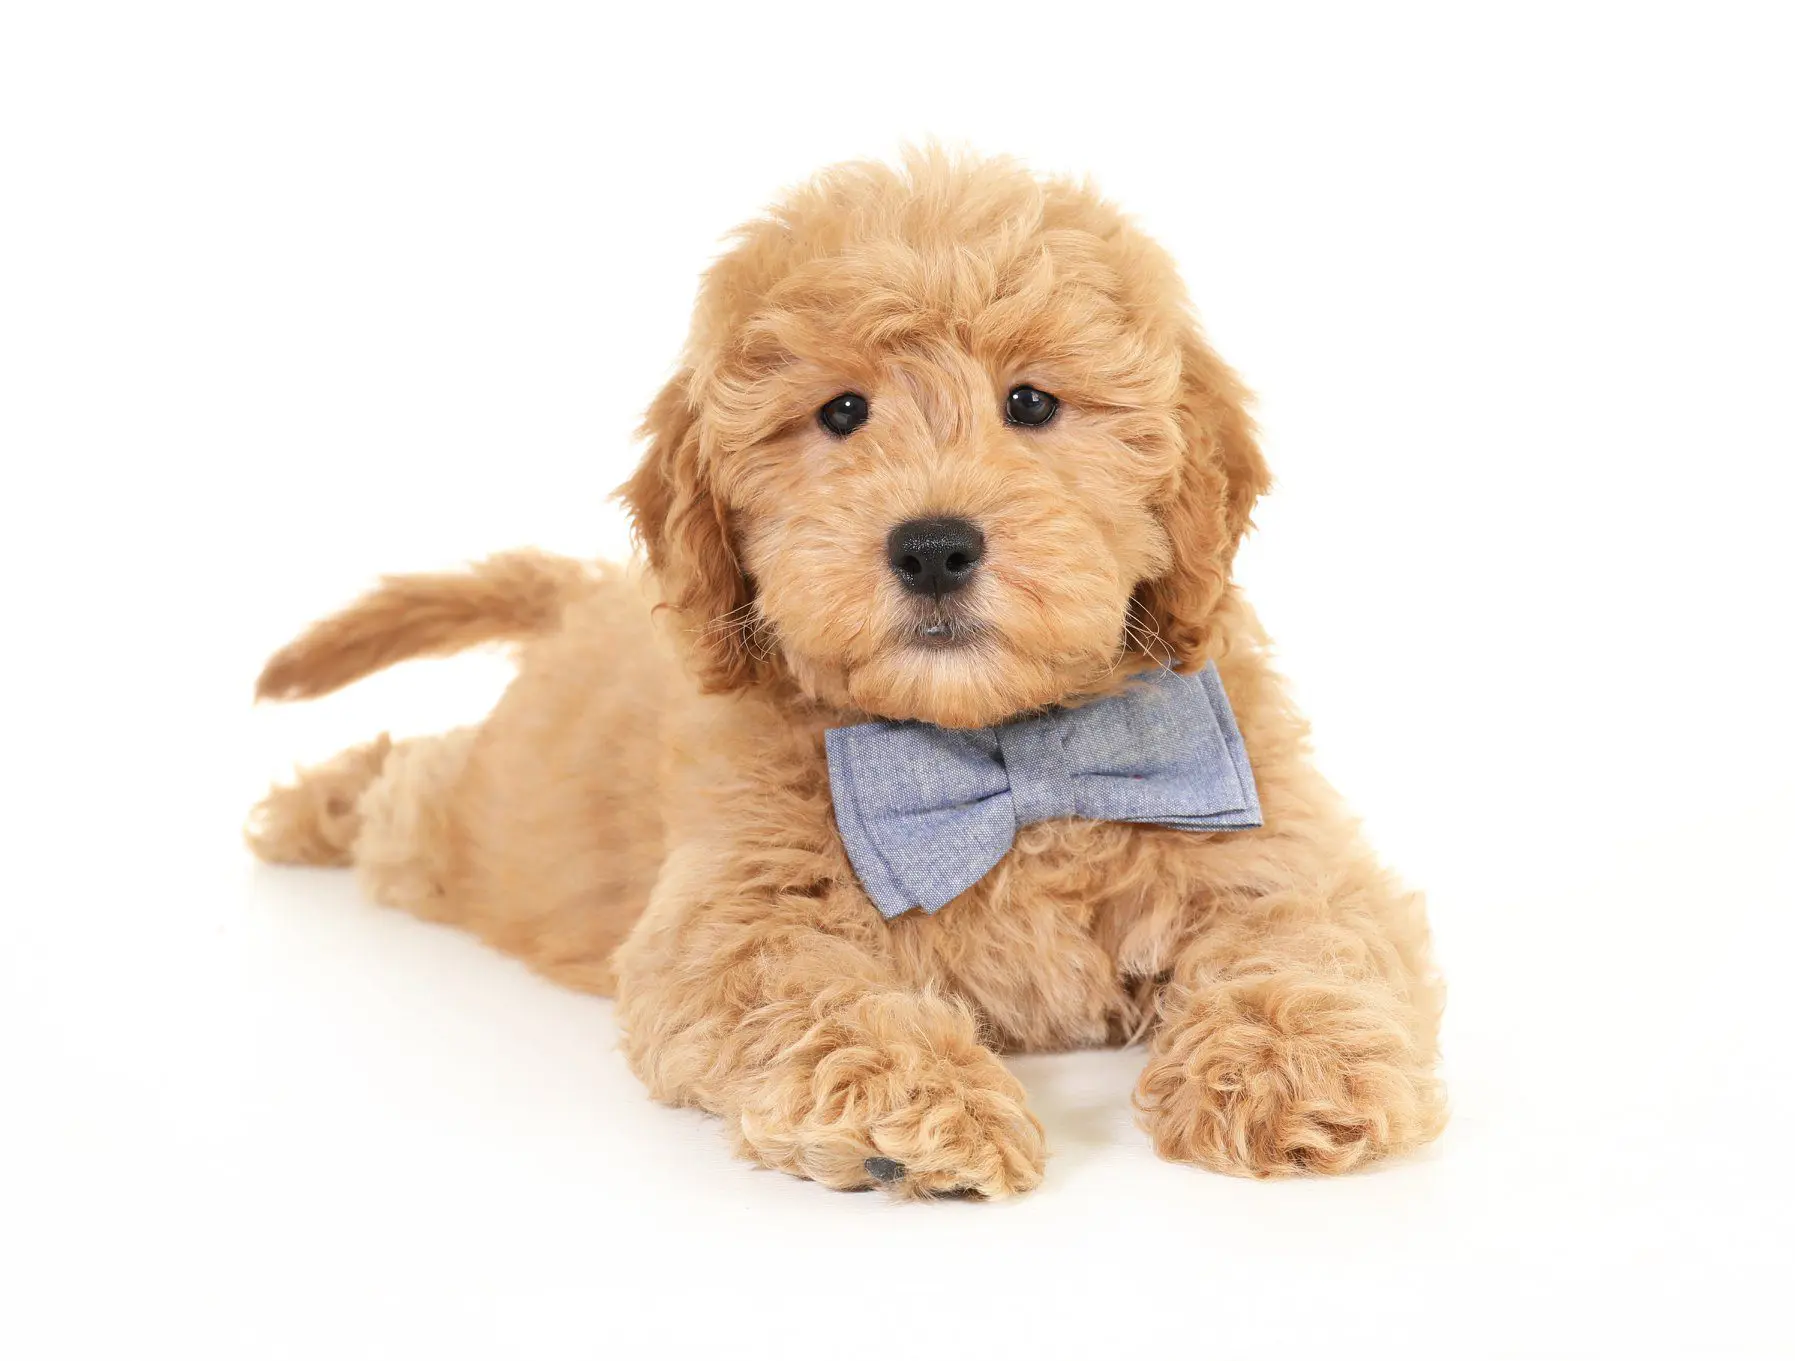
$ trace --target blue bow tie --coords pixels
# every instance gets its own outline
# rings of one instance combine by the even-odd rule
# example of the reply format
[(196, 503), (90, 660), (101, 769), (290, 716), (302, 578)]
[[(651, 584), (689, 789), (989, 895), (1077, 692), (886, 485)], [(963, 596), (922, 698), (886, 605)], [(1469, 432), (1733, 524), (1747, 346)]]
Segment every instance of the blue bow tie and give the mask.
[(877, 721), (827, 731), (825, 738), (837, 825), (859, 880), (880, 912), (889, 920), (917, 906), (932, 914), (982, 878), (1009, 850), (1019, 827), (1056, 818), (1153, 823), (1188, 830), (1234, 830), (1261, 826), (1261, 813), (1246, 750), (1213, 662), (1191, 676), (1164, 669), (1144, 674), (1120, 693), (1084, 705), (981, 729), (948, 729), (918, 722)]

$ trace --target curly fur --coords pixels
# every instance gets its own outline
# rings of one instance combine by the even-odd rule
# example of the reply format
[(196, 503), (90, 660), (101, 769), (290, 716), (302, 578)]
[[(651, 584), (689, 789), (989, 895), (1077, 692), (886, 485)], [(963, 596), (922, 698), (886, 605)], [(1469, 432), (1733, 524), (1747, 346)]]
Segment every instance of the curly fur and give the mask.
[[(374, 896), (435, 920), (458, 922), (569, 984), (616, 995), (630, 1061), (656, 1098), (715, 1112), (745, 1157), (837, 1187), (1008, 1195), (1038, 1183), (1046, 1150), (1002, 1051), (1148, 1041), (1135, 1104), (1165, 1157), (1250, 1176), (1345, 1171), (1426, 1142), (1445, 1120), (1435, 1049), (1440, 1004), (1420, 901), (1376, 863), (1332, 789), (1316, 774), (1257, 622), (1230, 581), (1234, 552), (1268, 479), (1238, 381), (1201, 338), (1168, 257), (1085, 185), (1035, 179), (1012, 164), (922, 153), (897, 169), (857, 164), (828, 171), (742, 232), (704, 282), (685, 357), (646, 417), (647, 454), (622, 493), (649, 561), (645, 576), (513, 553), (460, 576), (399, 578), (279, 653), (261, 687), (274, 698), (318, 694), (401, 657), (502, 638), (521, 643), (519, 678), (480, 728), (418, 743), (361, 747), (271, 793), (252, 820), (251, 842), (266, 859), (357, 864)], [(969, 727), (1107, 692), (1148, 663), (1219, 666), (1255, 767), (1266, 826), (1225, 836), (1065, 819), (1025, 829), (997, 868), (940, 913), (883, 921), (861, 892), (835, 832), (821, 734), (872, 714)], [(987, 558), (952, 608), (972, 639), (951, 651), (914, 646), (921, 605), (893, 582), (882, 549), (892, 523), (923, 514), (965, 515), (985, 531)], [(1038, 430), (1005, 425), (1002, 394), (1024, 380), (1061, 398), (1060, 417)], [(869, 395), (873, 419), (845, 441), (818, 428), (816, 408), (848, 388)]]

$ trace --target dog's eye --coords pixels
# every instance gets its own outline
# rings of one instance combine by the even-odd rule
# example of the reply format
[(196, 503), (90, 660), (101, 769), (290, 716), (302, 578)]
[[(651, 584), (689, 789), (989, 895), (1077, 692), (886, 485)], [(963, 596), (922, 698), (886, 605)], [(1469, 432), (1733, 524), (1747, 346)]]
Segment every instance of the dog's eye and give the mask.
[(1014, 388), (1008, 395), (1005, 408), (1006, 419), (1009, 423), (1028, 426), (1041, 426), (1052, 420), (1058, 409), (1058, 401), (1054, 396), (1030, 386), (1024, 385)]
[(846, 436), (866, 422), (869, 415), (869, 404), (866, 398), (859, 393), (847, 392), (835, 397), (821, 407), (818, 414), (819, 421), (826, 430), (839, 437)]

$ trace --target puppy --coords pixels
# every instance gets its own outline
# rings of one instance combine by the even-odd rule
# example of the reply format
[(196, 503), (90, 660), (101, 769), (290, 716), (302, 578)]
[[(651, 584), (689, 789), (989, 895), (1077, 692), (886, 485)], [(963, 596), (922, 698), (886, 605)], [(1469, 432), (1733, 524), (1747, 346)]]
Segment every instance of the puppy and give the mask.
[(621, 492), (648, 562), (636, 572), (514, 552), (456, 574), (396, 577), (275, 655), (257, 685), (263, 699), (316, 697), (396, 661), (502, 640), (520, 644), (518, 677), (478, 728), (358, 747), (272, 791), (250, 819), (250, 845), (270, 862), (354, 865), (374, 899), (475, 932), (558, 981), (616, 998), (629, 1061), (656, 1099), (715, 1113), (742, 1157), (837, 1188), (1008, 1196), (1042, 1179), (1044, 1135), (1000, 1053), (1146, 1041), (1135, 1105), (1163, 1157), (1248, 1176), (1343, 1172), (1429, 1141), (1445, 1119), (1435, 1046), (1441, 1004), (1421, 902), (1378, 864), (1306, 753), (1305, 728), (1267, 662), (1265, 635), (1230, 580), (1234, 552), (1268, 480), (1239, 381), (1202, 339), (1168, 256), (1084, 185), (1034, 178), (1013, 164), (918, 153), (898, 169), (859, 164), (830, 169), (741, 232), (705, 279), (684, 357), (646, 416), (647, 456)]

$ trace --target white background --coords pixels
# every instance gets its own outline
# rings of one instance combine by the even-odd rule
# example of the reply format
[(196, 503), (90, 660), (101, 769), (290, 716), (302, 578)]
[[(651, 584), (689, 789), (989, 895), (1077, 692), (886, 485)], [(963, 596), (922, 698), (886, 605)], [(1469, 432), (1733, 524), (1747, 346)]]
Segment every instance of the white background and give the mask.
[[(1789, 1348), (1789, 953), (1795, 942), (1789, 668), (1791, 381), (1790, 35), (1772, 7), (1288, 8), (737, 5), (726, 16), (675, 7), (373, 4), (95, 6), (22, 0), (0, 17), (0, 545), (6, 586), (4, 898), (0, 898), (0, 1351), (11, 1357), (580, 1357), (1603, 1356), (1768, 1354)], [(817, 166), (929, 134), (1095, 177), (1177, 254), (1216, 343), (1254, 385), (1279, 486), (1240, 565), (1316, 726), (1318, 755), (1393, 861), (1429, 891), (1451, 997), (1446, 1048), (1456, 1119), (1426, 1156), (1361, 1177), (1260, 1186), (1155, 1162), (1126, 1108), (1138, 1052), (1018, 1060), (1056, 1151), (1044, 1188), (1017, 1203), (907, 1206), (826, 1191), (732, 1162), (713, 1123), (651, 1105), (621, 1063), (609, 1004), (559, 991), (463, 938), (360, 904), (346, 876), (256, 869), (235, 837), (268, 777), (380, 730), (427, 731), (480, 714), (507, 676), (497, 657), (415, 666), (301, 711), (252, 711), (249, 683), (266, 652), (384, 570), (429, 569), (524, 542), (585, 554), (627, 551), (610, 491), (632, 463), (631, 428), (676, 354), (697, 275), (728, 228)]]

